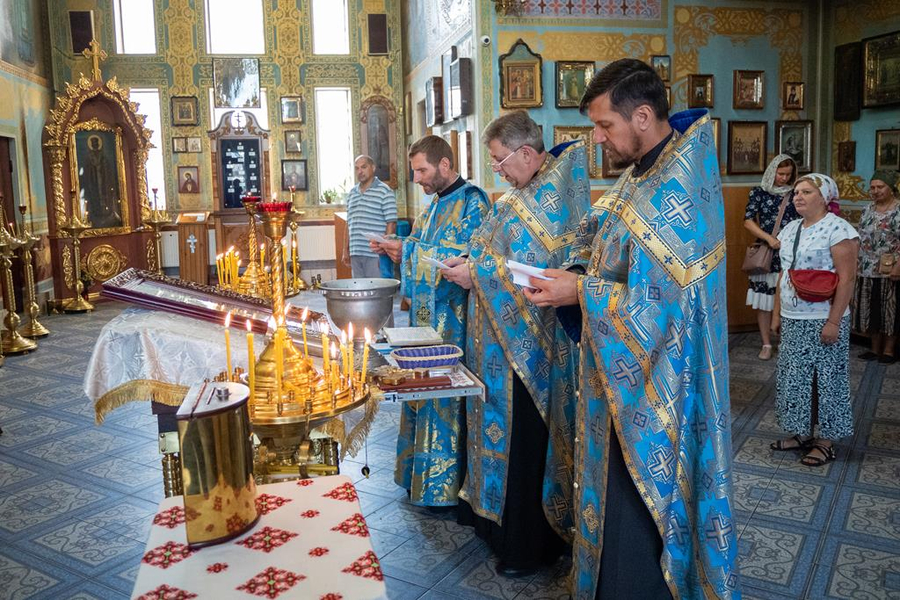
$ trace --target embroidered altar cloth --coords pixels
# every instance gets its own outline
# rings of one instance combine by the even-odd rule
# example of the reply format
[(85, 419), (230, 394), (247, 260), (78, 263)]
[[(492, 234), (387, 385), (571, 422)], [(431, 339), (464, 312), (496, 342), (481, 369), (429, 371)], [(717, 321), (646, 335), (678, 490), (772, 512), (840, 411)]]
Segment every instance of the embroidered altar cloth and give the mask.
[(261, 517), (257, 524), (244, 535), (218, 545), (192, 550), (187, 545), (184, 523), (185, 511), (181, 496), (163, 500), (155, 516), (131, 600), (156, 600), (160, 598), (203, 599), (277, 598), (281, 600), (352, 600), (387, 599), (380, 563), (372, 548), (368, 527), (363, 517), (355, 488), (347, 476), (337, 475), (258, 486), (257, 504)]

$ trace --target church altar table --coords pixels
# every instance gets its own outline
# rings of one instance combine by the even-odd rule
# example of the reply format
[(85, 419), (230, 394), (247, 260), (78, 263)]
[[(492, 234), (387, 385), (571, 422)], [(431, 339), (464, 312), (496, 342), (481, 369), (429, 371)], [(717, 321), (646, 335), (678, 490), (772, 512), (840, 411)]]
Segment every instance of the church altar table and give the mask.
[(156, 514), (131, 599), (185, 598), (212, 599), (265, 597), (282, 599), (351, 600), (386, 599), (387, 595), (379, 560), (375, 554), (354, 486), (346, 476), (336, 475), (258, 486), (257, 503), (262, 517), (251, 530), (233, 540), (192, 551), (187, 545), (184, 523), (185, 513), (182, 498), (178, 496), (163, 500)]

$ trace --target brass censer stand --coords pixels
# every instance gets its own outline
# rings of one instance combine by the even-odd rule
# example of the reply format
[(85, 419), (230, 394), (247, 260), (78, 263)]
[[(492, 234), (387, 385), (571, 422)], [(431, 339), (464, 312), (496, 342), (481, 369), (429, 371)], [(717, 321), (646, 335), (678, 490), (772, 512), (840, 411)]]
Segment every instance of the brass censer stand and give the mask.
[(37, 303), (36, 298), (32, 251), (39, 239), (25, 226), (27, 208), (23, 203), (19, 207), (19, 211), (22, 216), (22, 234), (23, 244), (20, 249), (25, 279), (25, 285), (23, 301), (25, 309), (29, 316), (29, 322), (21, 328), (21, 335), (30, 338), (39, 338), (47, 335), (51, 332), (36, 319), (40, 309)]
[(24, 240), (18, 238), (4, 227), (0, 227), (0, 278), (2, 276), (4, 305), (7, 311), (4, 321), (5, 328), (0, 335), (0, 344), (5, 355), (29, 352), (37, 348), (37, 343), (22, 336), (17, 329), (21, 319), (16, 312), (16, 306), (11, 269), (12, 259), (16, 251), (24, 245)]

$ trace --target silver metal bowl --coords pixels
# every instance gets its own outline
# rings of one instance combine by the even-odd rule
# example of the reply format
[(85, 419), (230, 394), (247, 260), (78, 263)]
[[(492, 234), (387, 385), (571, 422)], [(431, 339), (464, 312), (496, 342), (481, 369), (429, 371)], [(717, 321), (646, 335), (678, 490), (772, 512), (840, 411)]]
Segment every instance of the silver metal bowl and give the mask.
[(399, 280), (384, 278), (368, 278), (366, 279), (340, 279), (322, 283), (321, 288), (325, 297), (328, 316), (333, 324), (340, 330), (345, 330), (351, 322), (354, 327), (354, 339), (363, 339), (365, 327), (374, 335), (388, 320), (393, 310), (393, 297), (400, 285)]

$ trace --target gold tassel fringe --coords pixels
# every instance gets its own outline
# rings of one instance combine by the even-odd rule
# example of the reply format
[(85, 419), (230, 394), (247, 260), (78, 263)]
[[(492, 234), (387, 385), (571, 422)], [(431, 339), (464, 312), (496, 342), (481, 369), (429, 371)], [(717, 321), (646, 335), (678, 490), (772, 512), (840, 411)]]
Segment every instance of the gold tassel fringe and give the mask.
[(103, 423), (105, 416), (111, 411), (132, 401), (151, 401), (161, 403), (170, 406), (180, 406), (190, 387), (153, 380), (140, 379), (130, 381), (109, 391), (95, 402), (95, 420), (98, 425)]

